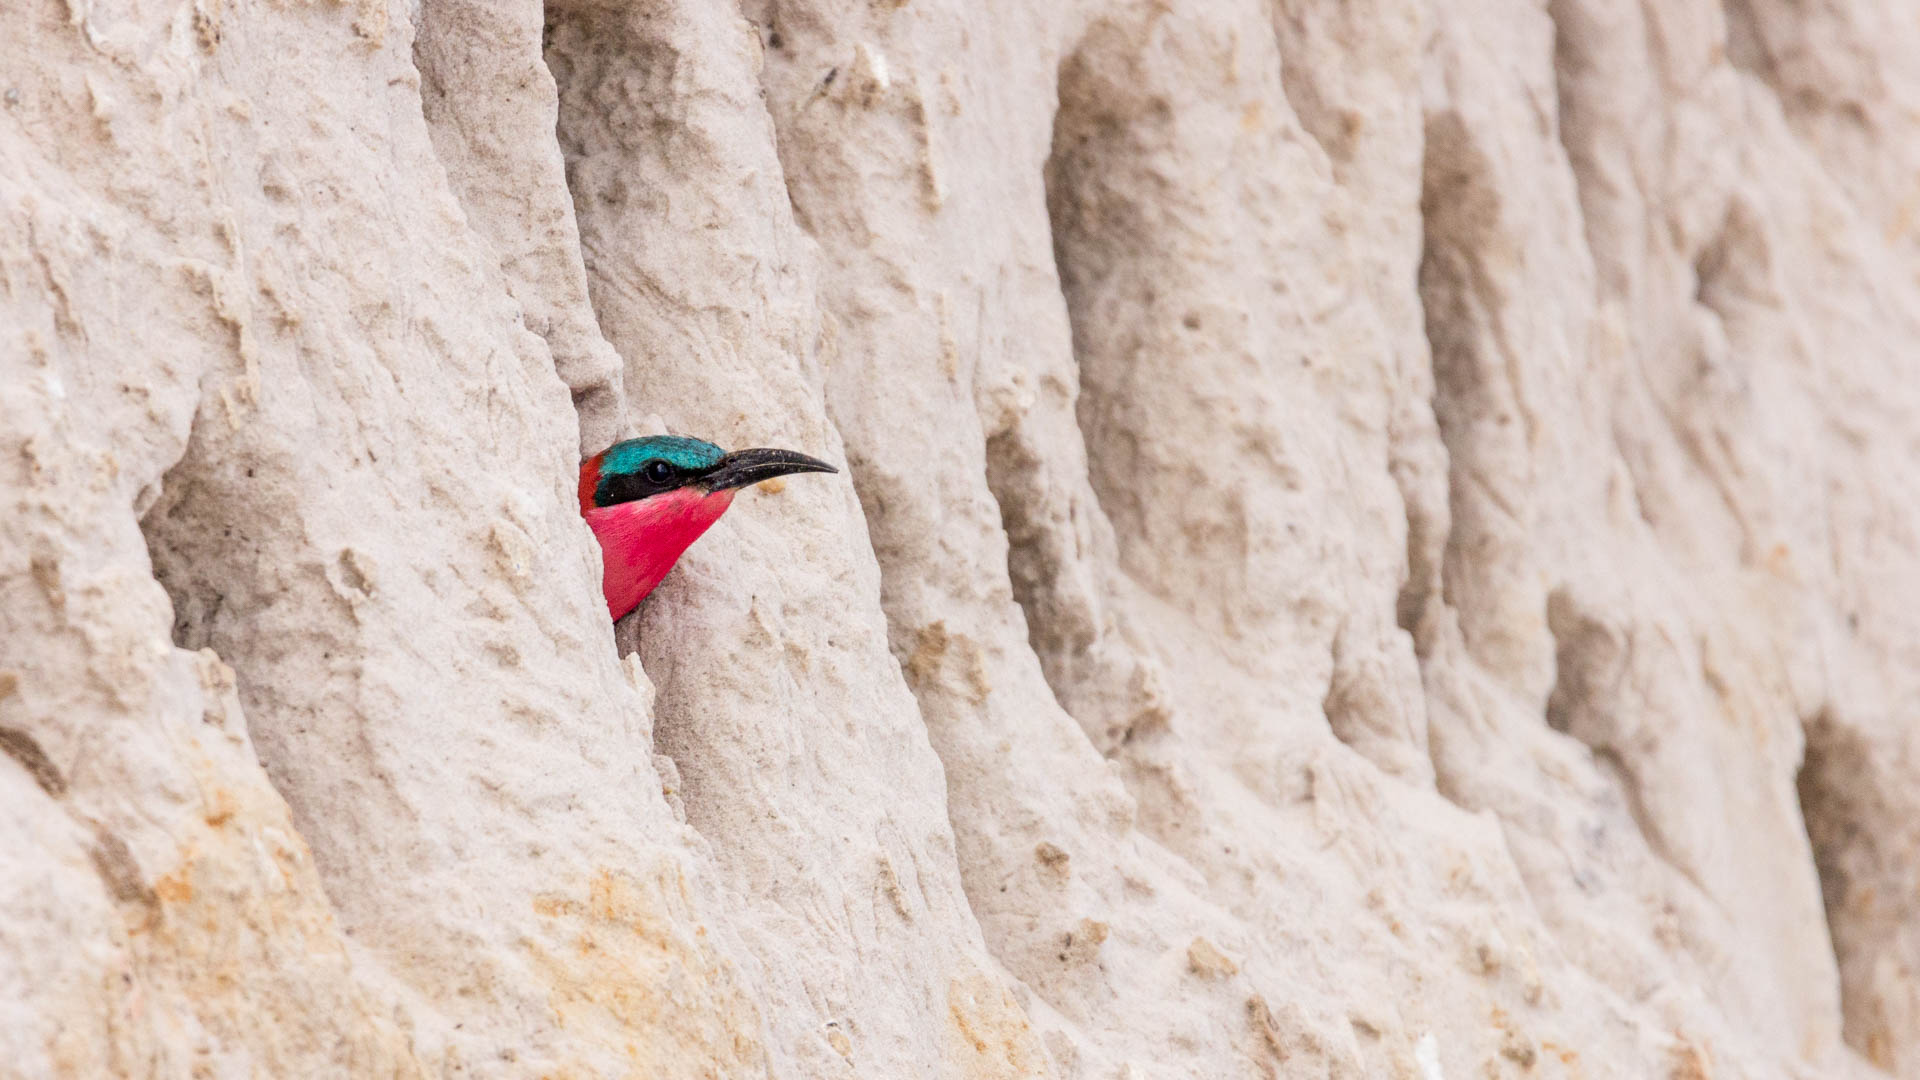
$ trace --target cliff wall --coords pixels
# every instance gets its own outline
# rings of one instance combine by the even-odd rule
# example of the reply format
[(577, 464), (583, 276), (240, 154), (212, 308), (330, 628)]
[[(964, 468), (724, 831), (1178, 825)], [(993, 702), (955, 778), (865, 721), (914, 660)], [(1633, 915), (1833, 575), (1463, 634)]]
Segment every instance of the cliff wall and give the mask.
[[(1920, 15), (1874, 0), (1207, 0), (746, 0), (124, 0), (19, 0), (0, 54), (0, 1074), (23, 1077), (1598, 1078), (1920, 1078)], [(632, 619), (610, 629), (573, 480), (580, 453), (650, 428), (809, 451), (847, 469), (748, 492)]]

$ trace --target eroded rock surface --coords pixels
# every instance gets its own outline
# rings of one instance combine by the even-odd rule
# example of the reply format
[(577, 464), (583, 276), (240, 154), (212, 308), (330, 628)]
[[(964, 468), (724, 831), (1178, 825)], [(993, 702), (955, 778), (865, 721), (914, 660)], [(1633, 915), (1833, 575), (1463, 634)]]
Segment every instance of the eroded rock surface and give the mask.
[[(24, 0), (0, 59), (0, 1073), (25, 1077), (1417, 1077), (1920, 1078), (1920, 181), (1920, 21), (1897, 4), (1763, 0), (1000, 2), (842, 0), (69, 4)], [(595, 548), (573, 505), (577, 453), (655, 423), (730, 445), (794, 445), (848, 468), (748, 493), (625, 625), (606, 625)]]

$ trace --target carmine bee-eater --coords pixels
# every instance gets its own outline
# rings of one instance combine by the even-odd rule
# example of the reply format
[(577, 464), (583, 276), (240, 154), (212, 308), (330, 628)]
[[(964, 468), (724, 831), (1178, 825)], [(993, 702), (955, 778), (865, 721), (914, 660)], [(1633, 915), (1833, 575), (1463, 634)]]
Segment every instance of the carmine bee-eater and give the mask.
[(603, 589), (611, 616), (616, 620), (631, 612), (664, 578), (680, 555), (728, 509), (738, 488), (795, 472), (838, 472), (832, 465), (793, 451), (758, 448), (730, 452), (698, 439), (674, 436), (648, 436), (619, 442), (581, 462), (578, 493), (582, 512), (603, 550)]

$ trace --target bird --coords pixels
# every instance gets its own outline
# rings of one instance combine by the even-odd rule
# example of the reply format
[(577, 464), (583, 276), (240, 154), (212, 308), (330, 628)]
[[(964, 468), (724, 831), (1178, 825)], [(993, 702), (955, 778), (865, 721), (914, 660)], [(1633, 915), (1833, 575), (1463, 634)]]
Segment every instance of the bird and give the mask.
[(743, 449), (729, 453), (712, 443), (684, 436), (654, 435), (620, 441), (581, 461), (578, 494), (582, 515), (600, 543), (603, 556), (603, 590), (610, 615), (615, 622), (629, 613), (664, 579), (682, 553), (726, 512), (739, 488), (775, 477), (798, 472), (838, 473), (834, 465), (794, 451), (768, 448)]

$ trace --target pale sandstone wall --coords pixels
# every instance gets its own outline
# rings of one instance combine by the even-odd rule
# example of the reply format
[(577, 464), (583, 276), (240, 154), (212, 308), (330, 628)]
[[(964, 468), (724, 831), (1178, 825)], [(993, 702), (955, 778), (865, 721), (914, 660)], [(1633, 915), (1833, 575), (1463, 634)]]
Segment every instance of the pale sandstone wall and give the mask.
[[(1920, 103), (1920, 14), (1895, 0), (978, 2), (958, 0), (424, 0), (420, 5), (19, 0), (0, 50), (0, 1075), (28, 1077), (1411, 1077), (1920, 1078)], [(850, 467), (744, 497), (632, 621), (609, 630), (571, 480), (578, 452), (655, 423), (729, 444), (795, 445)]]

